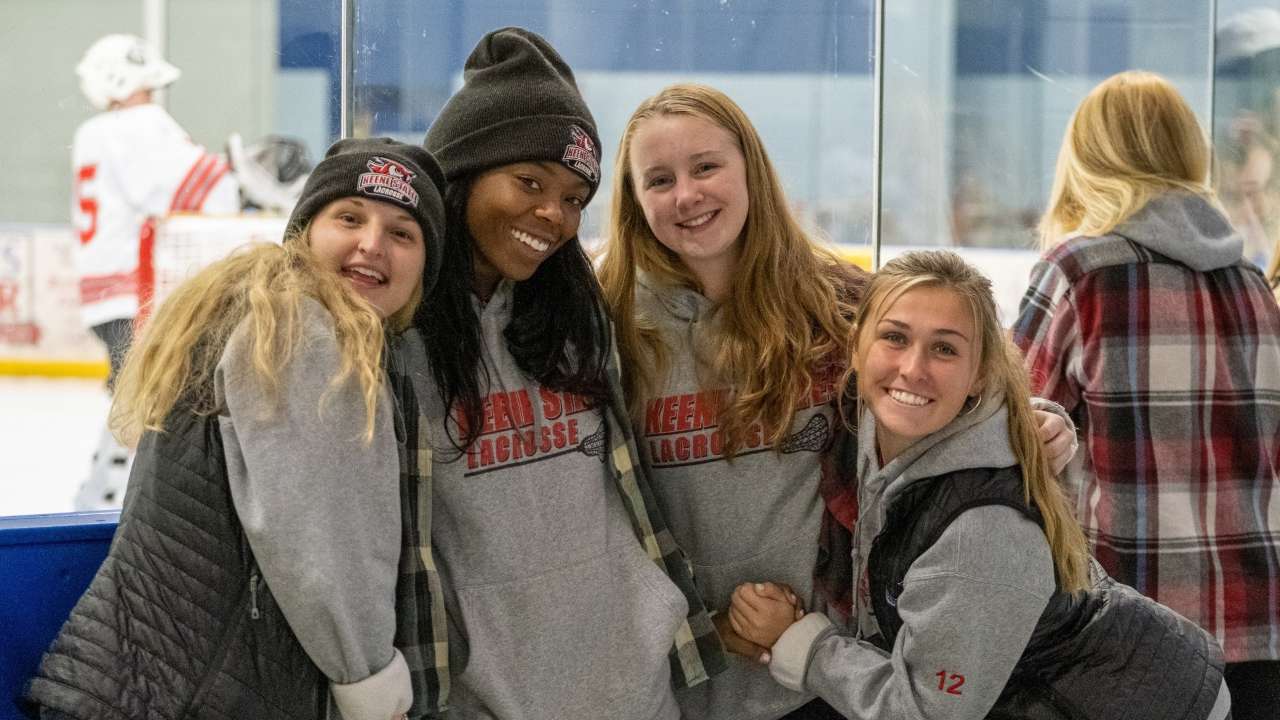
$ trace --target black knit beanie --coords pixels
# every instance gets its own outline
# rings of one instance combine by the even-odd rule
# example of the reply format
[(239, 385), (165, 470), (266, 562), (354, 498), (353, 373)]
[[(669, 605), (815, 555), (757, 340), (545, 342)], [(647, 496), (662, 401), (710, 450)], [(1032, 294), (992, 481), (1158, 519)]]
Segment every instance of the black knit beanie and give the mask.
[(572, 70), (544, 38), (524, 28), (508, 27), (485, 34), (466, 61), (463, 86), (448, 101), (427, 133), (424, 144), (436, 157), (451, 182), (474, 172), (517, 162), (536, 161), (560, 162), (586, 180), (589, 186), (588, 201), (600, 183), (600, 143), (593, 118), (577, 88)]
[(423, 277), (423, 294), (429, 293), (434, 286), (441, 265), (445, 216), (442, 197), (445, 185), (444, 175), (435, 159), (423, 148), (386, 138), (342, 139), (331, 146), (323, 159), (312, 171), (287, 224), (291, 232), (305, 225), (331, 201), (350, 196), (365, 196), (405, 209), (417, 221), (423, 231), (426, 253)]

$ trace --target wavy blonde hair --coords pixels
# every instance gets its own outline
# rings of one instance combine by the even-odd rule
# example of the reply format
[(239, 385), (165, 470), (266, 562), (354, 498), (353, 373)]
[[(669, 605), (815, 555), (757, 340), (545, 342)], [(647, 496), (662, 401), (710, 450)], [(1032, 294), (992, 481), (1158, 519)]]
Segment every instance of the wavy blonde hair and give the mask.
[[(912, 251), (890, 261), (873, 275), (854, 323), (852, 345), (855, 352), (865, 352), (871, 344), (876, 326), (897, 300), (912, 289), (941, 288), (954, 293), (964, 301), (974, 321), (978, 362), (976, 376), (982, 379), (983, 396), (1003, 396), (1008, 412), (1009, 441), (1023, 473), (1025, 501), (1038, 507), (1044, 522), (1044, 532), (1050, 547), (1059, 587), (1067, 593), (1088, 587), (1088, 548), (1086, 539), (1053, 472), (1038, 434), (1038, 427), (1030, 402), (1030, 385), (1020, 351), (1009, 341), (1000, 323), (989, 279), (950, 251)], [(855, 365), (861, 365), (861, 357), (849, 369), (840, 387), (848, 387)]]
[(309, 225), (289, 232), (282, 245), (258, 244), (210, 265), (180, 285), (153, 314), (129, 351), (116, 387), (109, 421), (111, 429), (124, 444), (134, 445), (145, 430), (163, 431), (166, 419), (181, 399), (198, 415), (218, 412), (213, 392), (213, 375), (231, 334), (247, 318), (250, 327), (247, 348), (254, 370), (268, 389), (270, 402), (279, 402), (279, 370), (288, 365), (301, 340), (300, 307), (306, 297), (319, 301), (332, 316), (342, 363), (330, 387), (337, 387), (353, 376), (361, 387), (366, 413), (364, 436), (366, 442), (373, 438), (375, 412), (383, 380), (381, 365), (385, 331), (406, 329), (421, 298), (421, 281), (407, 305), (384, 322), (370, 303), (351, 290), (338, 274), (320, 266), (309, 248)]
[(841, 263), (833, 254), (818, 246), (804, 231), (791, 212), (758, 133), (741, 108), (719, 90), (698, 84), (671, 85), (639, 105), (626, 125), (616, 156), (609, 230), (599, 274), (604, 296), (615, 321), (619, 347), (626, 371), (625, 382), (633, 413), (640, 414), (643, 398), (653, 395), (669, 368), (669, 352), (653, 320), (636, 316), (635, 297), (638, 271), (643, 271), (662, 283), (702, 290), (697, 279), (676, 254), (658, 242), (646, 221), (637, 196), (631, 165), (631, 146), (636, 131), (649, 118), (668, 115), (701, 117), (733, 135), (744, 157), (749, 204), (732, 290), (723, 310), (715, 357), (704, 364), (732, 389), (726, 405), (718, 414), (727, 453), (733, 455), (754, 423), (762, 422), (768, 442), (776, 448), (785, 438), (801, 400), (811, 391), (815, 373), (824, 363), (848, 357), (845, 345), (861, 273)]
[(1137, 212), (1154, 196), (1172, 190), (1182, 190), (1213, 199), (1209, 186), (1210, 152), (1208, 141), (1191, 108), (1169, 81), (1151, 72), (1129, 71), (1112, 76), (1094, 88), (1075, 110), (1064, 134), (1048, 204), (1038, 227), (1041, 249), (1050, 249), (1071, 235), (1101, 236), (1106, 234)]

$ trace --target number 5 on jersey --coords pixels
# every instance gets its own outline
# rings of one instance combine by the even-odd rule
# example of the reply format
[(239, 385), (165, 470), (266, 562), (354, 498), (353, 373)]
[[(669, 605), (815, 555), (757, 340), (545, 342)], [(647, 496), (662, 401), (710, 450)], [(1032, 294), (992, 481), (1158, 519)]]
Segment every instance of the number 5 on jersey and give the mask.
[(79, 237), (82, 245), (90, 242), (96, 234), (98, 206), (95, 189), (97, 184), (92, 182), (96, 176), (97, 164), (90, 164), (79, 167), (76, 173), (74, 193), (78, 214), (76, 222)]

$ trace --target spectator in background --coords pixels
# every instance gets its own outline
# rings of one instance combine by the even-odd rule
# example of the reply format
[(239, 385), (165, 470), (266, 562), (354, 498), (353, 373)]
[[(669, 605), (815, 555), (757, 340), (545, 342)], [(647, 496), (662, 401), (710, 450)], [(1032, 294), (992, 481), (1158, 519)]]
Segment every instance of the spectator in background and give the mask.
[[(165, 109), (153, 102), (154, 91), (173, 83), (181, 74), (142, 39), (131, 35), (112, 34), (100, 38), (86, 52), (76, 69), (83, 93), (100, 112), (78, 126), (71, 146), (74, 184), (72, 211), (80, 243), (79, 262), (82, 321), (106, 347), (111, 368), (106, 385), (111, 391), (132, 336), (136, 317), (148, 301), (155, 274), (151, 262), (154, 237), (154, 218), (174, 211), (237, 212), (240, 207), (239, 187), (223, 158), (194, 143)], [(89, 477), (74, 500), (77, 511), (121, 506), (129, 469), (129, 452), (104, 428)]]
[(1267, 267), (1275, 258), (1274, 246), (1280, 238), (1280, 168), (1276, 167), (1280, 145), (1280, 39), (1280, 9), (1256, 7), (1234, 15), (1221, 23), (1216, 35), (1215, 84), (1215, 133), (1218, 191), (1230, 220), (1240, 231), (1244, 240), (1244, 256), (1261, 267)]
[(1280, 310), (1260, 269), (1242, 257), (1243, 238), (1229, 224), (1209, 187), (1209, 147), (1192, 111), (1170, 83), (1153, 73), (1125, 72), (1105, 80), (1082, 101), (1067, 126), (1048, 206), (1040, 226), (1044, 256), (1035, 268), (1012, 336), (1025, 353), (1034, 391), (1072, 410), (1087, 442), (1074, 506), (1099, 559), (1110, 575), (1174, 609), (1214, 634), (1226, 653), (1226, 676), (1236, 720), (1271, 717), (1280, 705), (1280, 341)]

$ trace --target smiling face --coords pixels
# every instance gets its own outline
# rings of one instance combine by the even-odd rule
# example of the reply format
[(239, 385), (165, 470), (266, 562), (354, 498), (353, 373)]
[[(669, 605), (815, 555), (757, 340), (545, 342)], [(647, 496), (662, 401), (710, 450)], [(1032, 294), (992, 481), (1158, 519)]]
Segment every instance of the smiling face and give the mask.
[(345, 197), (329, 203), (311, 221), (308, 233), (310, 248), (321, 264), (342, 276), (356, 292), (370, 302), (384, 319), (403, 308), (421, 282), (426, 255), (423, 231), (415, 219), (406, 211), (390, 203), (358, 197)]
[(489, 298), (500, 279), (525, 280), (532, 276), (541, 263), (577, 234), (582, 212), (589, 194), (589, 186), (582, 177), (560, 164), (551, 162), (520, 162), (491, 169), (478, 176), (473, 184), (467, 201), (466, 219), (470, 233), (475, 242), (474, 253), (475, 290), (481, 297)]
[(959, 414), (968, 396), (980, 393), (981, 384), (977, 379), (980, 349), (976, 339), (973, 316), (965, 300), (954, 291), (939, 287), (921, 287), (904, 292), (884, 313), (875, 326), (859, 331), (859, 394), (876, 419), (877, 438), (882, 461), (887, 463), (916, 441), (942, 428)]
[(684, 114), (660, 114), (642, 121), (635, 129), (630, 145), (630, 169), (634, 193), (652, 233), (662, 245), (674, 252), (705, 286), (720, 286), (733, 271), (741, 246), (749, 205), (745, 158), (734, 136), (728, 130), (700, 116)]

